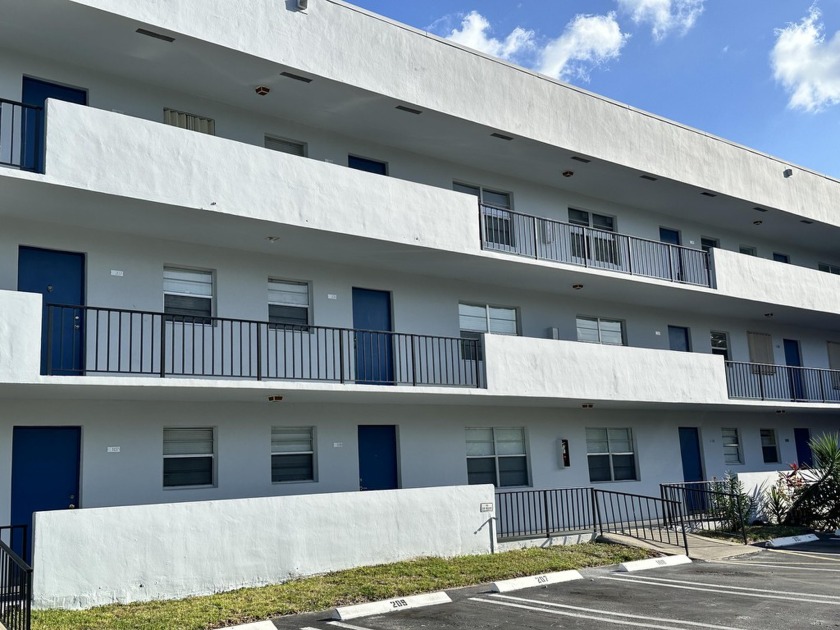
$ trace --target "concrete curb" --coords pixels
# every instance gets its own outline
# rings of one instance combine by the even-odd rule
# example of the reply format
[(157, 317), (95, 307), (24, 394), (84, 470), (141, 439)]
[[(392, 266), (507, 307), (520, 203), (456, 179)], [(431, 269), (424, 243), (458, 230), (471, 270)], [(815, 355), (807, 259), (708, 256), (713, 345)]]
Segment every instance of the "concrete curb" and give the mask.
[(805, 535), (777, 538), (767, 541), (766, 547), (772, 548), (776, 548), (811, 542), (818, 541), (819, 537), (814, 534), (805, 534)]
[(422, 607), (447, 603), (452, 603), (449, 597), (444, 591), (406, 597), (335, 608), (332, 614), (332, 619), (341, 620), (347, 620), (362, 617), (382, 614)]
[(620, 565), (618, 571), (623, 572), (631, 572), (669, 566), (673, 566), (692, 563), (692, 560), (685, 555), (674, 555), (661, 558), (656, 558), (627, 562)]
[(272, 622), (268, 621), (258, 622), (230, 627), (226, 630), (276, 630), (276, 626)]
[(584, 577), (576, 570), (564, 571), (504, 580), (493, 583), (491, 587), (491, 591), (501, 593), (565, 582), (582, 579)]

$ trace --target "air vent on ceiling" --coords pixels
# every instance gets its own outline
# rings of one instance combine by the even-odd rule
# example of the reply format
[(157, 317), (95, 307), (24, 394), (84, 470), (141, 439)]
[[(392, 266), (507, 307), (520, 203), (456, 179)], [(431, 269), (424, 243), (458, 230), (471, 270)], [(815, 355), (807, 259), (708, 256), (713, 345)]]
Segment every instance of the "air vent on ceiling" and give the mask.
[(768, 209), (759, 207), (754, 207), (754, 210), (761, 212), (768, 212)]
[(582, 163), (590, 163), (591, 161), (592, 160), (588, 159), (582, 157), (576, 156), (572, 156), (571, 159)]
[(495, 132), (491, 134), (491, 136), (502, 140), (508, 141), (512, 141), (513, 137), (505, 135), (500, 133), (495, 133)]
[(141, 28), (136, 29), (136, 33), (140, 34), (157, 39), (171, 43), (175, 41), (173, 37), (161, 34)]
[(814, 221), (806, 219), (804, 219), (800, 221), (800, 222), (807, 225), (810, 225), (814, 223)]
[(657, 181), (657, 178), (649, 175), (641, 175), (640, 178), (650, 181)]
[(281, 72), (280, 75), (281, 76), (288, 78), (305, 83), (311, 83), (312, 79), (299, 75), (294, 74), (289, 72)]
[(417, 115), (424, 113), (420, 110), (419, 110), (409, 107), (401, 105), (397, 106), (396, 105), (396, 109), (412, 114)]
[(705, 191), (700, 193), (702, 194), (701, 195), (709, 197), (716, 197), (717, 195), (713, 193)]

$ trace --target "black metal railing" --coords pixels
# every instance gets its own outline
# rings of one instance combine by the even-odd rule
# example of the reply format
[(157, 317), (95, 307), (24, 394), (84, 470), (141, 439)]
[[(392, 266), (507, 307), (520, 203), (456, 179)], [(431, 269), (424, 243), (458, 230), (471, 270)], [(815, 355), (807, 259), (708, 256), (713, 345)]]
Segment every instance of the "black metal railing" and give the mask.
[(501, 491), (496, 493), (497, 536), (501, 540), (559, 535), (588, 531), (598, 534), (615, 533), (637, 538), (682, 546), (688, 551), (688, 542), (685, 532), (684, 512), (680, 502), (662, 497), (653, 497), (610, 491), (590, 487), (537, 490)]
[(612, 533), (640, 539), (683, 547), (688, 555), (688, 541), (683, 510), (680, 502), (658, 497), (653, 497), (606, 490), (593, 489), (593, 501), (598, 522), (599, 533)]
[(537, 259), (572, 264), (688, 284), (713, 287), (709, 254), (703, 251), (684, 247), (524, 214), (480, 203), (480, 218), (482, 245), (484, 249), (505, 252)]
[(840, 403), (840, 370), (787, 366), (744, 362), (726, 361), (726, 371), (728, 394), (732, 398), (802, 402)]
[(43, 108), (28, 105), (0, 98), (0, 165), (18, 168), (22, 170), (37, 171), (42, 171), (43, 121)]
[(745, 505), (743, 497), (736, 493), (727, 491), (722, 481), (701, 481), (660, 484), (661, 499), (675, 501), (681, 505), (686, 525), (690, 531), (717, 531), (740, 537), (747, 545), (746, 523), (749, 515), (744, 512), (750, 507)]
[(192, 317), (152, 312), (80, 306), (49, 305), (46, 318), (46, 375), (114, 374), (193, 377), (225, 377), (264, 380), (275, 379), (389, 385), (414, 385), (484, 387), (482, 340), (379, 331), (295, 325), (211, 317)]
[(25, 547), (27, 530), (26, 526), (2, 526), (0, 530), (0, 624), (8, 630), (31, 630), (32, 569), (13, 548), (17, 546), (18, 541), (16, 534), (20, 535), (21, 544)]
[(594, 530), (596, 522), (593, 509), (591, 488), (565, 488), (545, 490), (510, 491), (496, 492), (497, 533), (500, 539), (521, 538), (540, 536), (550, 537), (553, 535)]

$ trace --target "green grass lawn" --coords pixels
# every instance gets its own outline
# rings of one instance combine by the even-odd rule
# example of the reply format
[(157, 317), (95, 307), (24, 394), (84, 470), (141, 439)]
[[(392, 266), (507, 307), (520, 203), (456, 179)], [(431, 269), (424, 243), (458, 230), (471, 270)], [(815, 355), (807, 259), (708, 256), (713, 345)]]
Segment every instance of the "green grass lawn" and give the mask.
[[(812, 532), (808, 528), (797, 526), (771, 525), (750, 525), (746, 527), (747, 539), (749, 543), (753, 543), (765, 541), (775, 538), (801, 535)], [(726, 540), (739, 543), (743, 543), (743, 537), (739, 534), (735, 534), (728, 532), (711, 531), (701, 530), (692, 533), (707, 537)]]
[(511, 551), (492, 555), (458, 557), (449, 559), (427, 558), (393, 564), (360, 568), (286, 582), (280, 585), (245, 589), (214, 595), (178, 600), (107, 606), (84, 611), (33, 611), (33, 630), (191, 630), (218, 628), (290, 614), (328, 609), (336, 606), (385, 599), (548, 572), (614, 564), (649, 557), (648, 551), (611, 544), (588, 543), (580, 545)]

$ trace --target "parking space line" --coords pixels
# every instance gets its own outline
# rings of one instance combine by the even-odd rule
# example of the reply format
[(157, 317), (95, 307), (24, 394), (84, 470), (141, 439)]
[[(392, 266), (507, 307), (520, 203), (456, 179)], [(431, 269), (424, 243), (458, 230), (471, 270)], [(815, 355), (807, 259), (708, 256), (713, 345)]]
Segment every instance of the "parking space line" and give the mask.
[[(519, 609), (582, 619), (587, 619), (616, 625), (631, 626), (651, 629), (656, 630), (686, 630), (684, 625), (674, 626), (654, 625), (648, 622), (641, 623), (623, 619), (611, 619), (607, 617), (577, 613), (569, 611), (555, 610), (541, 606), (534, 606), (512, 602), (502, 601), (495, 599), (471, 598), (472, 601)], [(732, 628), (728, 628), (725, 630), (739, 630)], [(678, 621), (674, 620), (677, 623), (683, 623)]]
[(561, 608), (580, 611), (633, 619), (643, 619), (653, 621), (668, 623), (677, 623), (685, 625), (694, 626), (716, 630), (740, 630), (729, 626), (719, 626), (706, 623), (702, 623), (672, 619), (644, 616), (573, 606), (569, 605), (504, 595), (491, 595), (491, 597), (500, 598), (552, 607)]
[(370, 630), (372, 629), (359, 626), (349, 624), (337, 621), (329, 621), (328, 624), (334, 626), (347, 629), (348, 630)]
[(645, 579), (637, 578), (624, 578), (605, 576), (600, 579), (615, 580), (631, 584), (635, 583), (658, 586), (677, 589), (716, 593), (720, 594), (722, 593), (747, 597), (784, 600), (803, 602), (815, 603), (840, 606), (840, 601), (827, 601), (823, 599), (808, 599), (800, 597), (790, 597), (766, 594), (735, 591), (729, 590), (725, 587), (711, 588), (706, 588), (675, 584), (656, 582)]
[[(781, 591), (776, 590), (724, 585), (693, 581), (681, 580), (670, 578), (665, 578), (653, 577), (649, 575), (645, 575), (635, 579), (641, 579), (658, 582), (662, 582), (678, 584), (686, 584), (694, 586), (704, 586), (718, 588), (732, 589), (743, 591), (789, 595), (791, 593), (789, 590)], [(840, 596), (816, 594), (814, 593), (804, 593), (797, 591), (796, 595), (840, 600)]]
[(790, 571), (804, 571), (831, 572), (840, 573), (840, 569), (831, 569), (818, 567), (808, 563), (799, 563), (796, 565), (773, 564), (752, 562), (717, 560), (710, 562), (716, 564), (724, 564), (738, 566), (742, 567), (747, 566), (778, 568), (784, 569)]
[(803, 557), (808, 557), (827, 562), (835, 562), (840, 563), (840, 557), (830, 557), (812, 552), (806, 552), (784, 549), (768, 549), (767, 551), (774, 553), (793, 555)]

